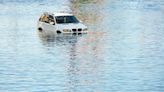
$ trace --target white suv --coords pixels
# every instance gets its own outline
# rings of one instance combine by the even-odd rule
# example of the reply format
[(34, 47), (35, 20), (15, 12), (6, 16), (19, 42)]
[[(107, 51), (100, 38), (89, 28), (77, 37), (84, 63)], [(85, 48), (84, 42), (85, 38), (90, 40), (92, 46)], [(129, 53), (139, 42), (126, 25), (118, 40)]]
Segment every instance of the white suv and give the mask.
[(87, 33), (87, 27), (83, 24), (77, 20), (77, 19), (73, 14), (65, 13), (43, 13), (39, 19), (38, 24), (38, 28), (39, 32), (42, 32), (48, 34), (71, 34), (69, 33), (74, 34), (78, 34)]

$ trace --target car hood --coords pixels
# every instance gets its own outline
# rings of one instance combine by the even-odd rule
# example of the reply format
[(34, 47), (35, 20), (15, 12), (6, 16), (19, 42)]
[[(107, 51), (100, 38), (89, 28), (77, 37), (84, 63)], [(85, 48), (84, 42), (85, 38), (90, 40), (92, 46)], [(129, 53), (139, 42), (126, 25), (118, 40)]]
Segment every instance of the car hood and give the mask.
[(57, 24), (57, 28), (60, 29), (76, 29), (80, 28), (84, 29), (87, 28), (84, 24), (80, 23), (70, 23), (66, 24)]

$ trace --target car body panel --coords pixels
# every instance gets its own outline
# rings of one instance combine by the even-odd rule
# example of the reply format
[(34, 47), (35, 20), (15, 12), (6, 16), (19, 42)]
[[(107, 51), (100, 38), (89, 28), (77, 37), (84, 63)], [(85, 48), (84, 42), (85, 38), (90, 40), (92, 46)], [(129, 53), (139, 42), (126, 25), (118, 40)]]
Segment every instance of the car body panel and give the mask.
[(37, 24), (38, 28), (39, 29), (43, 29), (41, 30), (40, 31), (40, 32), (48, 34), (58, 34), (58, 30), (59, 31), (62, 33), (75, 33), (73, 34), (78, 33), (87, 33), (87, 27), (83, 24), (81, 22), (75, 23), (62, 23), (60, 24), (56, 23), (56, 21), (55, 17), (58, 16), (74, 16), (73, 14), (63, 13), (57, 13), (51, 14), (53, 13), (47, 13), (46, 17), (47, 16), (49, 16), (49, 15), (53, 16), (54, 20), (53, 21), (54, 23), (42, 21), (41, 22), (39, 18), (38, 25)]

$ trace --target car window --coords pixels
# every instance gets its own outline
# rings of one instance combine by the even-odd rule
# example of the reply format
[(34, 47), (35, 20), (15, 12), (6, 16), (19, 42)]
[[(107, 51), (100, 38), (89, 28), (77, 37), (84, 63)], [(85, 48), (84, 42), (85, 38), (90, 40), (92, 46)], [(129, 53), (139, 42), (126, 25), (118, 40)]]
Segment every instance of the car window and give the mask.
[(42, 15), (39, 20), (42, 22), (44, 22), (48, 23), (48, 19), (47, 15)]
[(49, 23), (53, 23), (51, 22), (55, 23), (54, 18), (52, 15), (49, 15), (48, 18)]
[(60, 24), (65, 23), (79, 23), (79, 22), (76, 18), (75, 16), (57, 16), (55, 17), (56, 19), (56, 23)]
[(44, 15), (42, 15), (39, 19), (39, 21), (43, 22), (44, 20)]
[(53, 24), (55, 24), (54, 17), (51, 15), (49, 15), (45, 14), (41, 16), (39, 20), (39, 21), (47, 23), (55, 25)]
[(50, 19), (48, 20), (54, 21), (54, 17), (51, 15), (50, 14), (48, 18)]

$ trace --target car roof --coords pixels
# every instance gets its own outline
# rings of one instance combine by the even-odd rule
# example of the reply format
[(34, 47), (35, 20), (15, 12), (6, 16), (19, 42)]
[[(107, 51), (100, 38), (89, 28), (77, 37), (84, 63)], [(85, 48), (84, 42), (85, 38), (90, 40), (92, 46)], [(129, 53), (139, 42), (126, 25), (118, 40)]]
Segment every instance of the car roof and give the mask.
[(44, 14), (46, 14), (56, 16), (72, 16), (74, 14), (68, 13), (56, 13), (44, 12)]
[(54, 16), (72, 16), (74, 14), (66, 13), (53, 13)]

